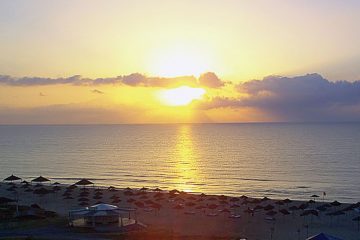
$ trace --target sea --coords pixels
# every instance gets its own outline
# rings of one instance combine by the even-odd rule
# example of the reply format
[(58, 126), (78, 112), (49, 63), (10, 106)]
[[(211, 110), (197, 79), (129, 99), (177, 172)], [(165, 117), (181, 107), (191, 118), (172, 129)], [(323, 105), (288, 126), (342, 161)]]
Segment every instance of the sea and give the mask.
[(360, 123), (243, 123), (239, 124), (164, 124), (128, 125), (0, 125), (0, 179), (14, 174), (28, 180), (41, 175), (59, 183), (70, 184), (82, 178), (89, 179), (99, 186), (107, 186), (139, 188), (143, 187), (154, 188), (158, 187), (167, 190), (175, 189), (191, 192), (211, 194), (222, 194), (234, 196), (246, 195), (252, 197), (286, 198), (302, 200), (307, 200), (314, 194), (327, 201), (355, 202), (360, 201)]

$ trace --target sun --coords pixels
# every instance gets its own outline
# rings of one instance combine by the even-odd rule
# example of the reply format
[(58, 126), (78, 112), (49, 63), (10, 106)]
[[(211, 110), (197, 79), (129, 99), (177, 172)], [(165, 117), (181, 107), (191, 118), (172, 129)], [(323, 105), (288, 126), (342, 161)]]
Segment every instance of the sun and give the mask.
[(181, 87), (165, 90), (160, 91), (159, 96), (160, 100), (166, 105), (171, 106), (185, 106), (189, 104), (194, 100), (198, 100), (202, 99), (203, 95), (205, 94), (205, 90), (201, 88), (194, 88), (187, 86), (181, 86)]

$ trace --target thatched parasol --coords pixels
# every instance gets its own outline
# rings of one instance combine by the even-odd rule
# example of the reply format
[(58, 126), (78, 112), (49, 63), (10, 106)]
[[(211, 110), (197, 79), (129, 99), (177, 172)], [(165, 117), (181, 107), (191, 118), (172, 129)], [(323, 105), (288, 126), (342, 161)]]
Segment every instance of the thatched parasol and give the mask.
[(12, 175), (4, 179), (3, 181), (13, 182), (14, 181), (21, 180), (21, 178), (16, 176), (12, 174)]
[(319, 214), (319, 212), (317, 210), (313, 209), (307, 209), (309, 210), (304, 210), (303, 213), (300, 214), (300, 216), (306, 216), (311, 215), (318, 216)]
[(32, 182), (41, 183), (50, 181), (51, 180), (42, 176), (40, 176), (32, 180), (30, 181)]
[(336, 201), (334, 201), (330, 203), (331, 205), (337, 207), (335, 206), (340, 206), (341, 204), (341, 203), (335, 200)]
[(264, 207), (264, 210), (268, 211), (274, 209), (274, 206), (270, 204), (268, 204), (268, 205)]
[(74, 184), (76, 185), (83, 186), (84, 187), (88, 185), (93, 185), (94, 183), (87, 179), (82, 179), (80, 180)]

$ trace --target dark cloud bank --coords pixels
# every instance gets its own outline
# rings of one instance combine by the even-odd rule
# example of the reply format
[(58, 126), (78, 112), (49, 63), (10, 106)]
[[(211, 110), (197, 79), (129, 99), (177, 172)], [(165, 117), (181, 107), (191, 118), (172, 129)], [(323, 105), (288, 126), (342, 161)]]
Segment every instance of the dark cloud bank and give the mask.
[(222, 108), (239, 108), (248, 107), (260, 110), (281, 121), (360, 121), (360, 81), (351, 82), (345, 81), (330, 82), (318, 74), (308, 74), (308, 75), (293, 77), (287, 77), (273, 76), (267, 77), (262, 80), (254, 80), (236, 85), (236, 90), (245, 96), (237, 98), (230, 98), (216, 97), (207, 102), (203, 103), (200, 107), (203, 109)]
[(84, 78), (79, 75), (72, 76), (67, 78), (52, 78), (30, 77), (15, 78), (7, 75), (0, 75), (0, 85), (17, 86), (33, 86), (56, 85), (65, 84), (79, 86), (86, 86), (109, 85), (109, 84), (116, 85), (140, 86), (147, 87), (169, 87), (181, 85), (186, 84), (192, 86), (200, 86), (212, 88), (218, 88), (224, 86), (225, 83), (219, 79), (215, 73), (209, 72), (201, 75), (198, 79), (193, 76), (184, 76), (171, 78), (159, 77), (148, 77), (142, 74), (138, 73), (134, 73), (129, 75), (119, 76), (112, 78), (98, 78), (94, 79), (88, 78)]

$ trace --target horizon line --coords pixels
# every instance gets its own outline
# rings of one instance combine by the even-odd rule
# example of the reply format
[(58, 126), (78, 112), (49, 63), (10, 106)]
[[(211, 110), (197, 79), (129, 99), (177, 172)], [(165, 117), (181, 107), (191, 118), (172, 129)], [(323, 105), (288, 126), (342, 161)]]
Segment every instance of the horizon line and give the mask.
[(355, 120), (357, 121), (282, 121), (276, 122), (278, 121), (270, 122), (234, 122), (189, 122), (167, 123), (86, 123), (82, 124), (72, 123), (64, 123), (54, 124), (50, 123), (38, 124), (0, 124), (0, 126), (105, 126), (128, 125), (186, 125), (184, 124), (191, 125), (202, 125), (202, 124), (206, 125), (225, 124), (230, 124), (228, 125), (235, 124), (290, 124), (357, 124), (355, 123), (360, 124), (360, 120)]

